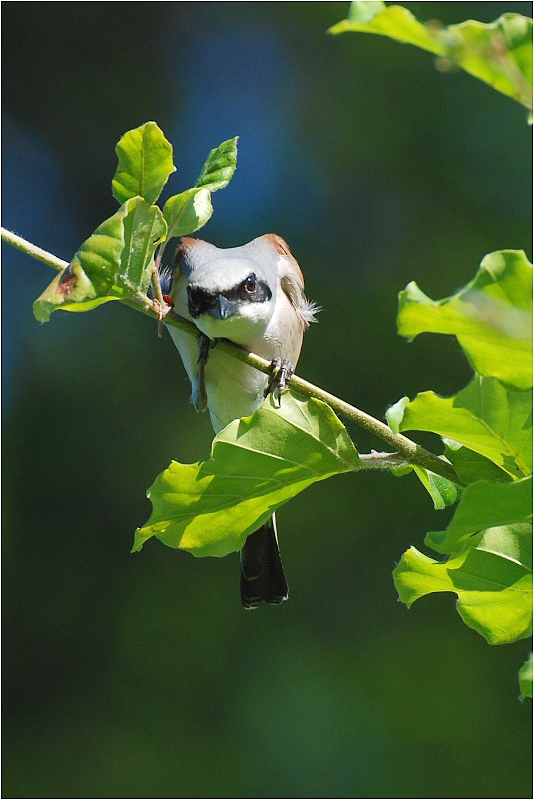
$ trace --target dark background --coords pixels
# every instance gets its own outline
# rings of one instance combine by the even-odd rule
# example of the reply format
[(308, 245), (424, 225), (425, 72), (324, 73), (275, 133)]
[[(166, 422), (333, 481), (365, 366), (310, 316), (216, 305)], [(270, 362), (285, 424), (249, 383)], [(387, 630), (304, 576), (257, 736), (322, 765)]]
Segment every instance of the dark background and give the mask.
[[(4, 245), (3, 283), (4, 567), (4, 798), (349, 797), (530, 797), (530, 702), (518, 703), (517, 671), (529, 653), (529, 641), (493, 648), (460, 621), (450, 593), (421, 599), (409, 613), (397, 600), (390, 572), (409, 544), (422, 548), (425, 531), (444, 529), (452, 512), (437, 512), (416, 478), (371, 474), (334, 478), (307, 490), (279, 512), (281, 547), (290, 585), (290, 601), (246, 614), (238, 598), (238, 556), (199, 560), (151, 540), (140, 554), (129, 555), (134, 529), (150, 515), (145, 490), (174, 457), (187, 463), (205, 455), (211, 438), (208, 417), (194, 414), (184, 370), (167, 333), (158, 340), (155, 323), (114, 302), (86, 315), (59, 312), (43, 327), (32, 318), (31, 304), (53, 277), (52, 270)], [(144, 2), (56, 3), (3, 2), (4, 225), (68, 261), (79, 244), (117, 207), (110, 190), (117, 141), (127, 129), (155, 119), (174, 145), (176, 166), (167, 195), (191, 186), (210, 148), (239, 134), (239, 167), (229, 187), (214, 196), (215, 215), (200, 235), (220, 246), (236, 246), (271, 230), (286, 238), (306, 274), (308, 294), (325, 308), (305, 341), (298, 373), (378, 417), (402, 395), (432, 389), (447, 396), (469, 381), (470, 370), (455, 339), (426, 335), (409, 344), (395, 335), (396, 293), (413, 279), (433, 298), (448, 296), (471, 278), (484, 254), (498, 248), (530, 248), (530, 133), (522, 107), (463, 72), (439, 73), (430, 54), (377, 36), (325, 34), (349, 9), (345, 2)], [(406, 4), (419, 19), (436, 18), (447, 24), (473, 17), (488, 22), (509, 10), (531, 15), (530, 2), (422, 2)], [(381, 445), (354, 428), (351, 432), (363, 451)]]

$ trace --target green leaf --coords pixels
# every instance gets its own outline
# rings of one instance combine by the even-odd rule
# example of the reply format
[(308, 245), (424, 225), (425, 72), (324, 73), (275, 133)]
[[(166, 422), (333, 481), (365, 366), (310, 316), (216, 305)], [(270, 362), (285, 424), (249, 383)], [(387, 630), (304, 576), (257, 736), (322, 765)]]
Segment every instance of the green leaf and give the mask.
[(52, 312), (58, 309), (79, 312), (91, 310), (105, 302), (143, 295), (149, 283), (155, 248), (165, 238), (166, 224), (158, 207), (149, 205), (140, 197), (130, 199), (111, 217), (104, 221), (77, 251), (69, 266), (56, 277), (34, 304), (34, 314), (40, 322), (48, 321)]
[(372, 33), (385, 35), (403, 43), (408, 43), (429, 51), (437, 55), (446, 55), (446, 48), (437, 39), (433, 31), (422, 24), (404, 7), (397, 5), (385, 6), (385, 3), (371, 2), (352, 2), (347, 19), (340, 22), (329, 29), (328, 33), (337, 34), (350, 31)]
[(213, 212), (210, 189), (206, 188), (193, 188), (170, 198), (164, 206), (163, 213), (168, 226), (168, 238), (183, 236), (196, 231), (207, 223)]
[(109, 300), (116, 300), (116, 297), (96, 297), (95, 288), (83, 270), (80, 264), (76, 261), (71, 263), (67, 268), (57, 275), (45, 290), (33, 304), (34, 315), (39, 322), (45, 322), (49, 321), (51, 313), (59, 308), (71, 311), (88, 311)]
[[(412, 465), (398, 467), (391, 470), (393, 474), (399, 477), (408, 473), (413, 470), (421, 482), (432, 498), (435, 508), (439, 510), (454, 504), (458, 498), (459, 491), (457, 486), (450, 481), (426, 469)], [(405, 396), (398, 401), (386, 411), (386, 418), (389, 425), (394, 433), (399, 433), (406, 407), (410, 403), (409, 398)]]
[(328, 32), (335, 34), (351, 31), (382, 34), (401, 42), (415, 45), (440, 57), (439, 65), (443, 69), (456, 65), (532, 110), (532, 20), (519, 14), (505, 14), (490, 24), (469, 20), (463, 23), (446, 27), (434, 22), (425, 24), (421, 23), (404, 7), (396, 5), (386, 7), (384, 3), (372, 2), (352, 2), (347, 19), (333, 26)]
[(399, 427), (403, 420), (405, 409), (410, 402), (409, 397), (405, 396), (401, 398), (394, 404), (388, 408), (385, 415), (389, 426), (396, 435), (401, 431)]
[[(102, 222), (88, 239), (83, 242), (71, 261), (70, 267), (79, 266), (91, 282), (94, 289), (93, 297), (106, 295), (114, 284), (119, 267), (121, 254), (124, 246), (124, 219), (128, 211), (128, 206), (125, 204), (111, 217)], [(70, 292), (65, 292), (68, 300), (75, 300), (77, 286)], [(68, 272), (69, 268), (64, 271)]]
[(154, 205), (150, 205), (140, 197), (128, 200), (125, 206), (127, 212), (124, 218), (124, 246), (121, 252), (120, 265), (115, 281), (118, 285), (130, 290), (133, 296), (145, 293), (151, 280), (154, 253), (158, 245), (165, 240), (167, 232), (167, 225), (160, 209)]
[(376, 2), (364, 0), (360, 2), (351, 2), (348, 14), (348, 20), (354, 24), (370, 22), (377, 15), (386, 10), (386, 6), (385, 2)]
[(514, 562), (532, 571), (533, 565), (533, 543), (532, 538), (533, 528), (532, 523), (517, 523), (504, 526), (499, 526), (487, 529), (477, 539), (476, 550), (490, 552)]
[(496, 379), (476, 376), (466, 388), (453, 397), (441, 398), (433, 392), (419, 393), (414, 400), (406, 406), (400, 426), (400, 431), (417, 430), (431, 431), (453, 440), (486, 457), (514, 477), (519, 478), (532, 473), (532, 392), (510, 392)]
[(336, 474), (360, 469), (359, 457), (343, 425), (327, 405), (315, 399), (303, 399), (287, 391), (281, 398), (281, 409), (270, 396), (252, 417), (234, 421), (215, 437), (209, 457), (195, 464), (185, 465), (174, 462), (158, 477), (147, 493), (153, 505), (153, 512), (147, 524), (136, 532), (133, 551), (138, 551), (148, 538), (155, 536), (168, 546), (185, 549), (197, 556), (223, 556), (241, 548), (247, 536), (262, 524), (281, 505), (311, 484)]
[(426, 469), (414, 465), (413, 469), (433, 500), (435, 509), (440, 510), (445, 508), (454, 504), (458, 498), (459, 494), (458, 488), (450, 481)]
[(430, 300), (412, 281), (399, 296), (398, 333), (410, 340), (424, 332), (455, 334), (476, 372), (482, 375), (497, 377), (510, 388), (520, 390), (532, 388), (532, 268), (523, 251), (504, 250), (489, 254), (484, 258), (474, 279), (453, 296), (437, 301)]
[(533, 26), (532, 19), (513, 13), (503, 15), (492, 23), (486, 24), (472, 20), (446, 28), (443, 34), (443, 39), (447, 47), (446, 57), (469, 73), (490, 85), (497, 90), (519, 102), (527, 108), (532, 110), (532, 36)]
[(122, 204), (130, 198), (140, 196), (144, 198), (149, 205), (155, 203), (167, 181), (169, 176), (174, 170), (172, 145), (167, 141), (162, 131), (155, 122), (148, 122), (137, 128), (129, 131), (121, 138), (116, 147), (116, 151), (119, 162), (112, 184), (113, 196)]
[(163, 213), (168, 225), (167, 239), (192, 233), (205, 225), (212, 215), (213, 211), (211, 200), (211, 193), (227, 186), (235, 171), (237, 159), (237, 136), (236, 138), (224, 142), (216, 148), (211, 151), (202, 169), (199, 177), (194, 187), (170, 198), (164, 206)]
[(445, 438), (444, 440), (446, 447), (444, 455), (453, 466), (457, 475), (464, 484), (468, 485), (476, 481), (502, 481), (508, 478), (507, 474), (491, 461), (485, 457), (457, 443), (450, 439)]
[(222, 142), (218, 147), (211, 150), (198, 178), (195, 184), (196, 188), (206, 187), (212, 192), (216, 191), (227, 186), (233, 175), (236, 167), (237, 159), (237, 143), (238, 137)]
[[(521, 547), (514, 546), (512, 556), (505, 552), (498, 554), (482, 548), (471, 548), (444, 563), (440, 563), (411, 547), (403, 556), (393, 573), (395, 585), (401, 601), (409, 607), (419, 598), (432, 592), (455, 592), (458, 598), (456, 605), (457, 611), (468, 626), (478, 631), (491, 644), (505, 644), (529, 636), (532, 630), (532, 569), (527, 565), (517, 562), (516, 555)], [(511, 533), (511, 539), (518, 535)]]
[(70, 311), (87, 311), (118, 296), (107, 296), (114, 283), (115, 276), (119, 268), (120, 257), (124, 244), (124, 224), (125, 208), (121, 207), (116, 214), (104, 221), (81, 246), (66, 269), (61, 272), (33, 304), (34, 315), (41, 322), (48, 321), (51, 313), (59, 308)]
[(532, 519), (532, 476), (521, 480), (502, 483), (481, 481), (472, 484), (466, 488), (447, 530), (427, 533), (424, 544), (443, 554), (450, 554), (462, 551), (473, 535), (486, 529), (518, 523), (529, 523)]
[(533, 655), (531, 653), (529, 658), (519, 670), (519, 674), (520, 694), (519, 698), (521, 702), (527, 697), (533, 698)]

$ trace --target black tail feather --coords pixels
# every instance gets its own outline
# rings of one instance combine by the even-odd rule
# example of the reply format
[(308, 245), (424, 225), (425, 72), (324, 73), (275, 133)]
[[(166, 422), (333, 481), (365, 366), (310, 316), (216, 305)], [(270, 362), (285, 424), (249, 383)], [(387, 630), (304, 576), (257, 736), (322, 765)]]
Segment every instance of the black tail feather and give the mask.
[(277, 538), (275, 516), (273, 515), (263, 526), (248, 537), (241, 552), (241, 598), (243, 606), (248, 609), (258, 607), (262, 601), (272, 604), (279, 604), (288, 597), (288, 587), (279, 551)]

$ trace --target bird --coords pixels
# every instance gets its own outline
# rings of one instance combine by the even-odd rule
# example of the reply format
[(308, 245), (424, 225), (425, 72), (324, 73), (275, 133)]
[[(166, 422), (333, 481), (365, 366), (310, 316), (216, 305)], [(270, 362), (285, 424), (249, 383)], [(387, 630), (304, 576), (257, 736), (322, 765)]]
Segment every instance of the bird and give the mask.
[[(320, 308), (305, 297), (303, 275), (285, 240), (276, 234), (264, 234), (239, 247), (221, 248), (201, 239), (185, 236), (180, 239), (172, 264), (164, 269), (174, 312), (194, 323), (199, 331), (198, 339), (176, 328), (169, 327), (170, 334), (179, 352), (192, 387), (191, 399), (198, 412), (208, 409), (215, 435), (234, 420), (252, 415), (262, 403), (273, 383), (283, 390), (298, 361), (304, 333)], [(240, 554), (240, 587), (242, 606), (247, 609), (257, 608), (263, 602), (279, 605), (288, 597), (288, 586), (279, 550), (275, 514), (247, 538)], [(236, 360), (211, 345), (219, 338), (225, 338), (272, 362), (272, 380), (263, 373)]]

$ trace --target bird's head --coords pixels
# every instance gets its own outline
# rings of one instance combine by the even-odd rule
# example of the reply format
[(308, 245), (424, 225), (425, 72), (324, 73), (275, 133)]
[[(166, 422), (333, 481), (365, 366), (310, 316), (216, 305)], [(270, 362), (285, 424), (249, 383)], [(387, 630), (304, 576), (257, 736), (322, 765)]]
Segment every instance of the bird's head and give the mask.
[(180, 268), (187, 281), (187, 292), (188, 310), (198, 328), (211, 339), (222, 337), (245, 343), (252, 337), (260, 336), (273, 315), (279, 284), (277, 260), (279, 256), (266, 237), (260, 237), (241, 247), (222, 249), (203, 241), (184, 237), (177, 252)]

